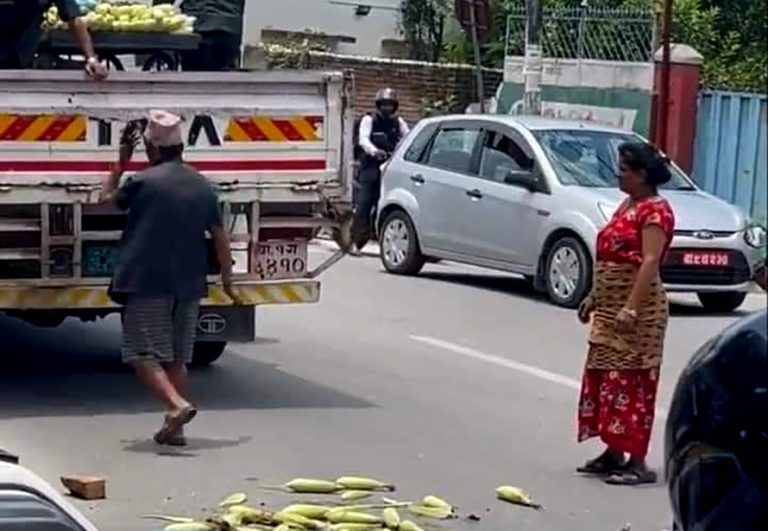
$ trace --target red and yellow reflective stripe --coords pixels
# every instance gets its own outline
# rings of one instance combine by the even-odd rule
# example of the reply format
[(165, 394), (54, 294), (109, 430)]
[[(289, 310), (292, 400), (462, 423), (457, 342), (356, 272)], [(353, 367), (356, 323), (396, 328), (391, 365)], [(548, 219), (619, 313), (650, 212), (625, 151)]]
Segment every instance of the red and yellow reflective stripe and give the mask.
[(308, 116), (280, 118), (255, 116), (251, 117), (233, 117), (229, 121), (224, 139), (227, 142), (316, 142), (323, 140), (323, 118), (318, 116)]
[(86, 139), (87, 121), (85, 117), (72, 115), (18, 115), (0, 114), (0, 142), (84, 142)]

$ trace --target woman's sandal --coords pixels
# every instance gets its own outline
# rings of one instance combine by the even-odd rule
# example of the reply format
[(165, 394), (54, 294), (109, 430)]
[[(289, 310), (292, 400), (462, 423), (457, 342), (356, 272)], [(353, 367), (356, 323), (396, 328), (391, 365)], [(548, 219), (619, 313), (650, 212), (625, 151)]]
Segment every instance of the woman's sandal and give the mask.
[(637, 468), (633, 468), (612, 474), (604, 479), (605, 483), (610, 485), (629, 486), (633, 486), (651, 484), (655, 484), (657, 481), (657, 473), (651, 470), (638, 470)]
[(582, 474), (590, 475), (607, 476), (624, 472), (627, 463), (626, 461), (620, 462), (614, 458), (608, 458), (604, 455), (588, 461), (583, 465), (577, 468), (575, 472)]

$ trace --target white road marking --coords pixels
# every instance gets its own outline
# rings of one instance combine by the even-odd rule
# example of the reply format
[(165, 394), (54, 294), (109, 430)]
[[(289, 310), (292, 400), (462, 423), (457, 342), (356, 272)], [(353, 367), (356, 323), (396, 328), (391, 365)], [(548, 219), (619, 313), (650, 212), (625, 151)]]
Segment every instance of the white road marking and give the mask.
[(564, 386), (572, 389), (579, 390), (581, 386), (580, 382), (569, 377), (543, 369), (499, 356), (490, 354), (474, 349), (439, 339), (426, 336), (412, 335), (409, 337), (413, 340), (446, 350), (474, 359), (517, 371), (537, 378)]
[[(580, 390), (581, 382), (567, 376), (503, 357), (487, 353), (468, 347), (428, 336), (410, 335), (410, 339), (461, 355), (469, 358), (507, 368), (543, 380), (576, 390)], [(656, 408), (656, 420), (665, 420), (668, 412), (663, 408)]]

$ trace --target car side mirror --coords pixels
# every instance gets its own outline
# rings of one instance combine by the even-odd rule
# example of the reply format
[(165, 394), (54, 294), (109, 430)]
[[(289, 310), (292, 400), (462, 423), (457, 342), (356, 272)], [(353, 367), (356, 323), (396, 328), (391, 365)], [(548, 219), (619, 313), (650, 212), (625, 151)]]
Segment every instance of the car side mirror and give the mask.
[(509, 185), (522, 187), (531, 191), (536, 191), (539, 187), (537, 174), (533, 171), (524, 170), (520, 171), (511, 171), (507, 173), (504, 179), (504, 182)]

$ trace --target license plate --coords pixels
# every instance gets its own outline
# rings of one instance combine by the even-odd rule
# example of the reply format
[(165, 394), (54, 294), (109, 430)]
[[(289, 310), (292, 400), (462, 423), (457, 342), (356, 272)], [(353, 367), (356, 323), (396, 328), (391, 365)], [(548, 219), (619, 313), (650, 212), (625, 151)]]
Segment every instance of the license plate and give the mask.
[(276, 241), (257, 244), (254, 273), (264, 279), (281, 279), (296, 278), (304, 276), (307, 270), (307, 241)]
[(682, 258), (683, 265), (706, 267), (727, 267), (730, 263), (730, 257), (728, 253), (716, 252), (684, 252)]

